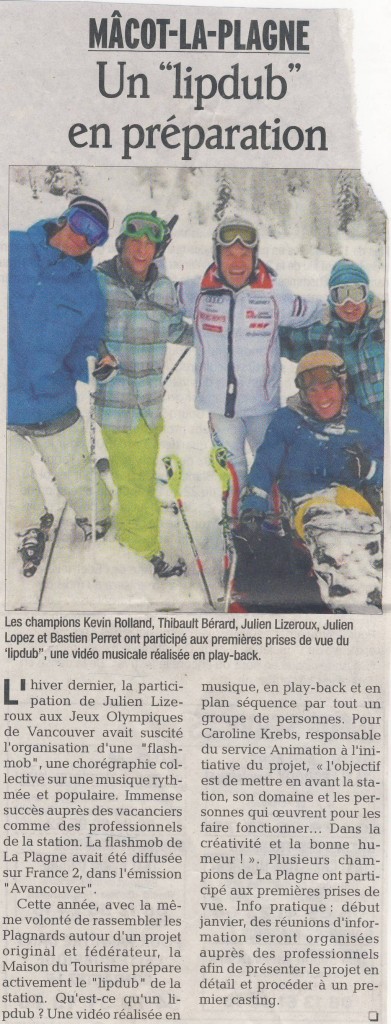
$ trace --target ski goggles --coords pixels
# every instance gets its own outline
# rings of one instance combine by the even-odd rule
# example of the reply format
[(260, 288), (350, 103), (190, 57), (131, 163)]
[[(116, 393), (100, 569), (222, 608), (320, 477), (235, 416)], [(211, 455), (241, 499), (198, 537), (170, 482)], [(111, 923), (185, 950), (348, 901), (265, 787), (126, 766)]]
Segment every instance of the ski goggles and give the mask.
[(318, 388), (328, 388), (338, 380), (340, 375), (337, 371), (328, 367), (315, 367), (317, 368), (302, 371), (296, 378), (295, 383), (298, 389), (307, 393)]
[(351, 302), (357, 305), (366, 300), (368, 293), (368, 288), (366, 284), (362, 283), (349, 283), (331, 287), (329, 293), (330, 300), (333, 305), (343, 305), (348, 302)]
[(126, 216), (121, 226), (120, 234), (129, 238), (137, 240), (144, 236), (151, 242), (157, 245), (161, 244), (167, 237), (167, 226), (165, 222), (153, 214), (133, 213)]
[(102, 245), (107, 241), (108, 236), (108, 232), (107, 228), (90, 214), (77, 207), (73, 207), (65, 212), (63, 216), (71, 228), (74, 233), (84, 236), (90, 247)]
[(231, 246), (237, 241), (247, 248), (251, 249), (256, 247), (258, 243), (258, 233), (256, 228), (251, 225), (241, 225), (235, 224), (231, 225), (222, 225), (217, 227), (215, 236), (217, 245), (225, 247)]

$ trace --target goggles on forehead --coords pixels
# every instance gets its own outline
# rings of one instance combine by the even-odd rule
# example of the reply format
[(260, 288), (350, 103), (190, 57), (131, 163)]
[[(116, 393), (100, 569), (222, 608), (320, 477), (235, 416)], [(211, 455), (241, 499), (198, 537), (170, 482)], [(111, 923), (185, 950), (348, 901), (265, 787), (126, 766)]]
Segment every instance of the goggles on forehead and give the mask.
[(328, 387), (339, 380), (339, 374), (330, 368), (326, 367), (318, 367), (316, 368), (302, 371), (296, 378), (296, 385), (300, 391), (308, 392), (319, 387)]
[(251, 225), (241, 225), (236, 224), (230, 225), (220, 225), (216, 230), (216, 244), (225, 247), (231, 246), (238, 241), (244, 246), (251, 249), (256, 247), (258, 243), (258, 233), (256, 228)]
[(145, 235), (149, 241), (157, 245), (161, 244), (166, 238), (167, 232), (167, 226), (165, 222), (156, 216), (152, 214), (134, 213), (127, 216), (124, 220), (121, 226), (121, 235), (137, 240)]
[(63, 216), (71, 228), (73, 232), (84, 236), (91, 247), (103, 245), (107, 241), (108, 235), (108, 229), (103, 225), (90, 214), (77, 207), (73, 207), (65, 212)]
[(331, 287), (329, 293), (330, 299), (333, 305), (343, 305), (349, 301), (355, 304), (359, 304), (367, 298), (368, 294), (368, 288), (366, 284), (349, 283)]

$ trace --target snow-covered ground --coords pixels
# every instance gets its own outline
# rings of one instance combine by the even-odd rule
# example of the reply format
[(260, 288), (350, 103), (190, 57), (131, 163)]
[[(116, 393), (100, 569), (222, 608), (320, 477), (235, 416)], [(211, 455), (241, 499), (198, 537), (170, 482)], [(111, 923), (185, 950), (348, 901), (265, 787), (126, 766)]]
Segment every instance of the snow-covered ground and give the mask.
[[(185, 576), (164, 581), (154, 579), (151, 565), (116, 544), (113, 527), (105, 538), (94, 545), (84, 543), (76, 527), (70, 510), (66, 509), (48, 574), (41, 607), (46, 610), (144, 611), (155, 608), (176, 608), (188, 611), (208, 608), (207, 600), (180, 517), (167, 510), (162, 511), (162, 546), (168, 559), (181, 554), (187, 560), (188, 570)], [(132, 209), (156, 209), (168, 219), (174, 212), (180, 216), (166, 256), (166, 271), (175, 280), (201, 274), (211, 260), (211, 238), (214, 225), (213, 203), (208, 191), (215, 172), (204, 172), (188, 179), (191, 186), (188, 199), (179, 197), (177, 172), (165, 172), (164, 184), (157, 185), (152, 200), (148, 181), (141, 182), (137, 169), (121, 168), (83, 168), (83, 190), (103, 200), (110, 212), (111, 232), (109, 242), (95, 254), (98, 262), (114, 254), (114, 241), (123, 216)], [(194, 409), (194, 352), (190, 351), (167, 384), (164, 406), (165, 428), (161, 438), (161, 456), (176, 453), (183, 461), (183, 502), (214, 600), (221, 595), (222, 538), (219, 523), (221, 508), (221, 485), (209, 463), (210, 442), (206, 414)], [(301, 194), (291, 199), (286, 231), (273, 238), (268, 232), (267, 224), (260, 222), (260, 256), (273, 267), (292, 290), (305, 295), (326, 297), (329, 270), (338, 257), (346, 256), (363, 264), (368, 272), (375, 292), (384, 294), (384, 271), (379, 244), (371, 243), (359, 232), (354, 236), (338, 233), (338, 251), (331, 256), (316, 248), (304, 216)], [(58, 216), (67, 205), (65, 200), (42, 191), (33, 199), (30, 185), (13, 183), (11, 187), (10, 222), (12, 228), (25, 229), (36, 220)], [(22, 577), (14, 539), (8, 536), (7, 609), (36, 608), (42, 581), (41, 569), (30, 581)], [(294, 365), (282, 360), (282, 402), (294, 389)], [(79, 389), (80, 406), (85, 418), (88, 435), (89, 390), (82, 384)], [(167, 373), (181, 353), (177, 346), (168, 346), (166, 368)], [(46, 481), (52, 508), (59, 512), (61, 505), (50, 481)], [(167, 485), (158, 483), (158, 494), (164, 503), (173, 499)], [(97, 457), (104, 453), (103, 441), (97, 436)], [(158, 476), (165, 477), (164, 465), (159, 458)]]

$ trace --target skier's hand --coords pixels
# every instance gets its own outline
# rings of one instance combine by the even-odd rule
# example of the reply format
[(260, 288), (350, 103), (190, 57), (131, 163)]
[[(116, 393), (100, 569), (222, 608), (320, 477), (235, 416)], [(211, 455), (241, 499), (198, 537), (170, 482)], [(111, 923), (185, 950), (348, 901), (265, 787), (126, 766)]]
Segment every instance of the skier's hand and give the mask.
[(372, 460), (365, 451), (359, 444), (354, 444), (350, 447), (344, 449), (346, 457), (346, 466), (350, 474), (354, 481), (359, 482), (364, 481), (367, 477), (372, 465)]
[(111, 380), (112, 380), (118, 371), (118, 367), (119, 365), (117, 359), (112, 355), (108, 353), (96, 363), (93, 373), (94, 378), (99, 382), (106, 383)]
[(247, 509), (242, 514), (240, 518), (239, 523), (235, 530), (236, 536), (247, 544), (250, 551), (254, 555), (258, 553), (264, 540), (263, 524), (265, 519), (266, 514), (254, 509)]

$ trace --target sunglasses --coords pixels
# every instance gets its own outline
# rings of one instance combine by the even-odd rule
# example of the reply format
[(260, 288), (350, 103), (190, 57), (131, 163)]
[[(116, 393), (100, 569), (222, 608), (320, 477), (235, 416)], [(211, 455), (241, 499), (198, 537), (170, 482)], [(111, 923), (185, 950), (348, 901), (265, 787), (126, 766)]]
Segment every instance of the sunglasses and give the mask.
[(226, 247), (233, 245), (237, 241), (247, 248), (255, 248), (258, 242), (258, 233), (256, 228), (250, 225), (222, 225), (217, 228), (216, 233), (216, 240), (217, 244)]
[(159, 218), (151, 214), (146, 214), (136, 213), (134, 214), (129, 214), (124, 220), (121, 226), (121, 234), (132, 239), (139, 239), (145, 235), (148, 240), (156, 245), (160, 244), (165, 240), (167, 232), (167, 224)]
[(340, 285), (330, 288), (329, 294), (332, 305), (343, 305), (349, 301), (355, 304), (359, 304), (367, 298), (368, 294), (368, 288), (365, 284), (361, 284), (347, 283), (349, 284)]
[(90, 214), (76, 207), (64, 212), (64, 217), (74, 233), (84, 236), (90, 247), (103, 245), (107, 241), (108, 235), (108, 229), (98, 221)]

